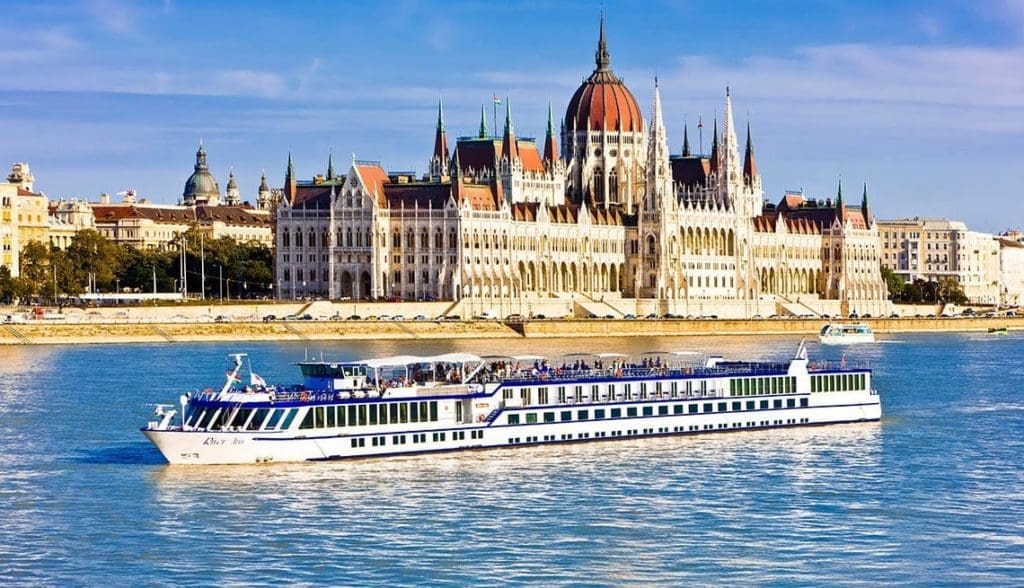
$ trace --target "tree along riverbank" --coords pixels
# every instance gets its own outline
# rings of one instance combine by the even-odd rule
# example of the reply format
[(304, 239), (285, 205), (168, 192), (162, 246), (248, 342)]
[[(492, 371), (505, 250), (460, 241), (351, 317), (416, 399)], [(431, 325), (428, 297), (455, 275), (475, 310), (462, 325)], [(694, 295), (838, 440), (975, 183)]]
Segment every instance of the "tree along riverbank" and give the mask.
[[(487, 321), (319, 321), (200, 323), (162, 322), (142, 323), (95, 322), (87, 323), (21, 323), (0, 325), (0, 345), (202, 342), (376, 340), (522, 338), (695, 336), (732, 335), (770, 335), (815, 336), (826, 321), (820, 319), (744, 320), (726, 319), (690, 320), (552, 319), (515, 322)], [(1024, 317), (924, 318), (872, 319), (845, 322), (866, 322), (879, 334), (906, 332), (986, 332), (990, 329), (1024, 330)]]

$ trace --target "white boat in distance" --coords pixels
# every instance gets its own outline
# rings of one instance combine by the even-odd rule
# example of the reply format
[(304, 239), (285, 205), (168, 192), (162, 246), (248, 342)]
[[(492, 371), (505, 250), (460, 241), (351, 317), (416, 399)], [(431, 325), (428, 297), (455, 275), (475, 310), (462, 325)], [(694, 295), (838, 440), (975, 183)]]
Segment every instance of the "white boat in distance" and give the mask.
[(871, 343), (875, 342), (875, 336), (870, 326), (864, 323), (844, 324), (834, 324), (830, 323), (823, 326), (819, 333), (819, 342), (828, 345), (839, 345), (865, 343)]
[(403, 356), (347, 362), (299, 361), (304, 383), (296, 386), (269, 386), (249, 368), (249, 386), (241, 385), (241, 372), (247, 356), (238, 353), (222, 387), (181, 395), (181, 419), (173, 405), (157, 405), (157, 419), (140, 429), (171, 464), (243, 464), (374, 457), (433, 452), (808, 426), (880, 420), (879, 394), (872, 387), (871, 371), (865, 367), (809, 361), (802, 341), (794, 358), (784, 362), (731, 361), (692, 352), (650, 352), (634, 358), (619, 353), (571, 354), (552, 362), (541, 356), (483, 357), (461, 352), (427, 357)]

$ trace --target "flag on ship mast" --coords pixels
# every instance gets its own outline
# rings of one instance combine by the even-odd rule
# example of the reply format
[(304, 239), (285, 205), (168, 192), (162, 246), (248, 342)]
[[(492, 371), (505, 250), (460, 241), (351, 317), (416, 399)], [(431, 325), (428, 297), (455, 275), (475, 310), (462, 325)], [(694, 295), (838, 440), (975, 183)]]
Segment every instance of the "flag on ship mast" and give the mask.
[(226, 372), (226, 376), (229, 382), (236, 383), (241, 383), (242, 379), (237, 373), (236, 371), (228, 370)]
[(250, 386), (261, 386), (265, 387), (267, 385), (265, 380), (260, 376), (254, 372), (250, 372)]
[(496, 94), (492, 94), (492, 100), (494, 105), (500, 105), (502, 104), (501, 100)]

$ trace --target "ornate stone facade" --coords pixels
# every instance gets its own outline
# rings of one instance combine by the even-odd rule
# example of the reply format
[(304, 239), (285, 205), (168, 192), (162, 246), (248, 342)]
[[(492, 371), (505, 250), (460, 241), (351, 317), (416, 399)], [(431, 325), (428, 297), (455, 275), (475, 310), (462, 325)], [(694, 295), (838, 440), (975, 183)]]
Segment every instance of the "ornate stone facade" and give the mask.
[(299, 183), (290, 157), (277, 222), (277, 283), (280, 297), (435, 299), (483, 299), (512, 310), (516, 301), (562, 299), (586, 301), (648, 300), (660, 313), (701, 314), (717, 302), (729, 303), (740, 313), (754, 314), (764, 301), (791, 305), (788, 312), (815, 311), (808, 305), (827, 299), (861, 312), (880, 312), (885, 306), (885, 287), (879, 271), (878, 236), (865, 195), (860, 207), (846, 207), (841, 190), (835, 202), (806, 199), (802, 194), (787, 194), (776, 206), (765, 203), (749, 129), (743, 158), (734, 127), (731, 97), (726, 90), (722, 139), (715, 128), (711, 155), (692, 155), (686, 137), (682, 155), (670, 156), (657, 83), (648, 125), (629, 90), (612, 71), (602, 21), (594, 70), (570, 99), (562, 125), (560, 154), (550, 111), (544, 145), (516, 136), (508, 101), (502, 137), (489, 135), (482, 115), (478, 135), (459, 138), (451, 155), (440, 103), (433, 150), (425, 177), (386, 172), (377, 162), (353, 162), (346, 175), (334, 175), (331, 161), (327, 175)]

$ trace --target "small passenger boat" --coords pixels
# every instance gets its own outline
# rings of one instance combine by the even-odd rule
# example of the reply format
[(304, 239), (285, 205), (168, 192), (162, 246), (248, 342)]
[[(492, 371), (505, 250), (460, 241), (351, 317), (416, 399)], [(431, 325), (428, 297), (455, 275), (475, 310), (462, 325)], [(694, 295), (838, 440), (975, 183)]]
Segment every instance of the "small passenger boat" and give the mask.
[(1008, 334), (1008, 327), (1004, 326), (999, 327), (992, 327), (988, 329), (988, 333), (993, 334), (999, 334), (1003, 335)]
[(633, 358), (621, 353), (571, 354), (553, 360), (537, 355), (483, 357), (463, 352), (421, 357), (408, 355), (345, 362), (299, 361), (303, 384), (284, 386), (269, 385), (249, 367), (248, 385), (242, 384), (247, 355), (233, 354), (234, 364), (220, 388), (182, 394), (179, 405), (157, 405), (156, 418), (140, 430), (171, 464), (243, 464), (375, 457), (484, 448), (511, 447), (821, 425), (880, 420), (881, 408), (869, 368), (839, 362), (809, 361), (803, 341), (790, 361), (733, 361), (691, 352), (649, 352)]
[(875, 342), (874, 334), (870, 326), (864, 323), (842, 324), (836, 324), (830, 323), (823, 326), (820, 331), (818, 339), (820, 343), (828, 345), (840, 345), (866, 343), (870, 343)]

